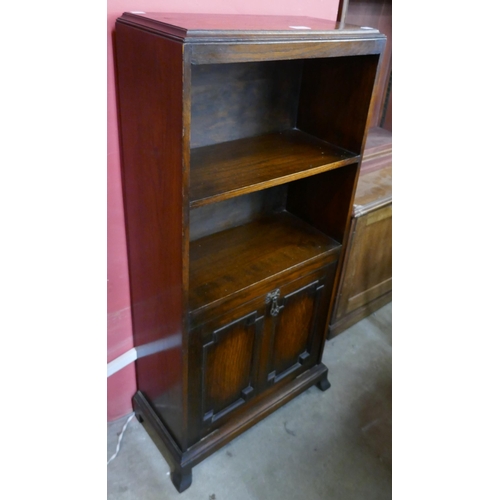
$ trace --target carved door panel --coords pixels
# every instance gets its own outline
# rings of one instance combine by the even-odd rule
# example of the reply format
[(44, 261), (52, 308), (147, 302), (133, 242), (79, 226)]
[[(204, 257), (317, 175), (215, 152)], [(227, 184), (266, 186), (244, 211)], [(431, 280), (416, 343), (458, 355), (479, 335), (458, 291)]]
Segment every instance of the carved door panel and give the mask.
[(256, 393), (259, 359), (265, 309), (261, 300), (261, 307), (232, 312), (224, 317), (201, 326), (192, 332), (192, 354), (191, 360), (194, 377), (191, 377), (191, 389), (194, 396), (191, 400), (191, 413), (196, 423), (195, 427), (201, 431), (201, 436), (206, 434), (227, 420), (225, 417), (252, 399)]
[(203, 405), (202, 415), (204, 424), (211, 423), (242, 404), (254, 395), (256, 378), (257, 336), (262, 328), (262, 317), (257, 317), (256, 311), (214, 331), (203, 346)]
[(319, 362), (321, 340), (324, 334), (331, 290), (331, 273), (321, 275), (315, 274), (307, 280), (300, 280), (296, 283), (292, 283), (275, 292), (279, 297), (273, 296), (268, 314), (269, 322), (267, 326), (268, 358), (265, 383), (269, 387), (283, 380), (294, 378)]

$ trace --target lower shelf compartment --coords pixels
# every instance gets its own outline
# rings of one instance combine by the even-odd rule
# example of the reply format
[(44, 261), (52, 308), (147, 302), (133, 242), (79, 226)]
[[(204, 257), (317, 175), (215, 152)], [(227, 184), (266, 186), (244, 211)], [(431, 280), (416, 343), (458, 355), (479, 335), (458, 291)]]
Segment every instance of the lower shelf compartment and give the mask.
[(311, 263), (318, 267), (323, 263), (336, 261), (340, 252), (341, 244), (288, 212), (284, 211), (264, 217), (250, 223), (220, 232), (191, 242), (190, 249), (190, 275), (189, 308), (192, 315), (197, 315), (202, 310), (214, 307), (219, 303), (243, 291), (255, 289), (257, 285), (264, 285), (282, 274)]

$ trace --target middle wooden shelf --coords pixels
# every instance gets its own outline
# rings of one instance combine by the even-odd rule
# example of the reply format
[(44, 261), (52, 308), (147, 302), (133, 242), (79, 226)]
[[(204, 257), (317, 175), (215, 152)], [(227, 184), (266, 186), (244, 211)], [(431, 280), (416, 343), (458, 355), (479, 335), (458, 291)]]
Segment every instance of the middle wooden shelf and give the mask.
[(358, 162), (359, 156), (299, 130), (292, 129), (195, 148), (191, 150), (191, 163), (190, 206), (194, 208), (285, 183)]

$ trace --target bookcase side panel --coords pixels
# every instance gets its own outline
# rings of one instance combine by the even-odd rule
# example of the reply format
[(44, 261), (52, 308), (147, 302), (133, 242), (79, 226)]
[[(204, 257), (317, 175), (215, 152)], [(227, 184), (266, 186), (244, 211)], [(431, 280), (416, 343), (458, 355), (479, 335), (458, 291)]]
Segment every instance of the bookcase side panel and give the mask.
[(379, 59), (379, 54), (331, 58), (310, 59), (305, 62), (302, 83), (297, 124), (298, 128), (326, 141), (346, 149), (356, 154), (360, 154), (363, 146), (367, 120)]
[(354, 197), (353, 192), (357, 179), (360, 164), (353, 164), (317, 175), (305, 178), (289, 185), (287, 203), (287, 210), (344, 245)]
[(118, 87), (121, 135), (122, 169), (130, 275), (134, 341), (138, 356), (136, 364), (138, 388), (153, 406), (164, 423), (182, 448), (185, 427), (182, 335), (185, 288), (183, 270), (183, 262), (186, 251), (183, 239), (184, 215), (186, 210), (184, 206), (183, 135), (183, 48), (181, 44), (117, 22), (116, 34)]

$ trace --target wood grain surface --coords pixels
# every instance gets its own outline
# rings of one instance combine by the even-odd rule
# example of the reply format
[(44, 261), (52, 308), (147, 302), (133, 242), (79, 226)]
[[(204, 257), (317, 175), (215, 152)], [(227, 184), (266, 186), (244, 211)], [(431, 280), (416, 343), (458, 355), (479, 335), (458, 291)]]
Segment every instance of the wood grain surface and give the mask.
[(304, 222), (286, 212), (282, 212), (258, 220), (251, 223), (214, 234), (191, 243), (190, 260), (190, 283), (189, 302), (190, 310), (194, 311), (212, 302), (229, 296), (285, 271), (326, 254), (333, 254), (339, 251), (339, 244)]
[(195, 207), (273, 186), (357, 162), (358, 157), (348, 151), (338, 148), (298, 130), (288, 130), (281, 132), (262, 135), (194, 149), (191, 153), (191, 171), (190, 206)]

